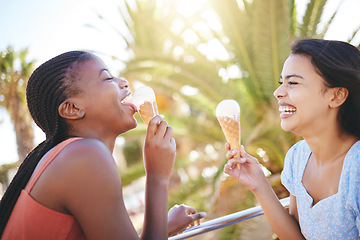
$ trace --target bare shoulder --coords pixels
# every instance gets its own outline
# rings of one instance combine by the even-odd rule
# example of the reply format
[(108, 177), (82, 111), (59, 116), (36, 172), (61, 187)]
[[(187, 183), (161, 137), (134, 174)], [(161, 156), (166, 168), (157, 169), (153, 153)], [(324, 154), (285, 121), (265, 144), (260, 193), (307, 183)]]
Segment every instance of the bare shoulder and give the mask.
[[(116, 164), (109, 149), (101, 141), (93, 139), (81, 139), (68, 145), (58, 156), (49, 172), (59, 176), (52, 176), (52, 187), (52, 191), (56, 189), (55, 193), (57, 196), (56, 200), (59, 207), (69, 214), (73, 215), (77, 220), (88, 237), (92, 236), (96, 239), (111, 239), (118, 238), (122, 234), (126, 236), (131, 235), (136, 236), (136, 232), (133, 228), (131, 222), (124, 205), (120, 175)], [(123, 225), (125, 228), (118, 228)]]
[(95, 178), (99, 182), (108, 180), (112, 181), (116, 180), (115, 183), (120, 181), (119, 173), (117, 170), (117, 166), (112, 155), (112, 154), (105, 144), (98, 140), (94, 139), (82, 139), (69, 144), (54, 160), (54, 166), (59, 174), (67, 179), (62, 179), (66, 182), (66, 180), (74, 182), (85, 180), (92, 182), (90, 178)]
[(82, 139), (71, 143), (60, 152), (43, 172), (31, 191), (31, 195), (39, 202), (51, 209), (65, 213), (74, 214), (73, 211), (89, 208), (101, 203), (101, 201), (96, 202), (98, 195), (107, 196), (115, 201), (122, 202), (122, 189), (120, 177), (116, 164), (109, 149), (101, 141), (93, 139)]
[(93, 161), (97, 162), (100, 161), (104, 162), (108, 161), (113, 162), (112, 154), (109, 150), (104, 143), (96, 139), (81, 139), (71, 143), (67, 146), (64, 149), (57, 157), (57, 158), (65, 160), (71, 159), (73, 161), (65, 161), (70, 164), (74, 163), (80, 163), (83, 161)]

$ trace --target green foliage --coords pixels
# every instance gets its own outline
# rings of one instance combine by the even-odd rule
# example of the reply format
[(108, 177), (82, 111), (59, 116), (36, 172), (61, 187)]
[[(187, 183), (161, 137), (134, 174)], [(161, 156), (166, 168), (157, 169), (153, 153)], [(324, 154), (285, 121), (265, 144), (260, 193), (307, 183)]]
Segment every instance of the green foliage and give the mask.
[(130, 167), (129, 168), (127, 172), (121, 174), (121, 178), (122, 186), (124, 187), (132, 183), (133, 181), (145, 176), (145, 170), (142, 162), (140, 163), (138, 163)]
[(35, 62), (33, 61), (28, 61), (26, 58), (28, 53), (28, 49), (21, 50), (20, 52), (16, 52), (10, 45), (5, 51), (0, 52), (0, 92), (3, 97), (3, 101), (0, 101), (0, 106), (5, 106), (8, 110), (10, 105), (10, 101), (14, 101), (13, 96), (13, 90), (16, 89), (19, 93), (23, 105), (26, 105), (25, 97), (26, 83), (27, 79), (30, 75), (33, 70)]
[[(196, 208), (198, 212), (203, 211), (208, 211), (206, 203), (211, 195), (207, 188), (208, 188), (208, 184), (205, 179), (201, 175), (196, 179), (192, 179), (188, 181), (184, 184), (180, 185), (179, 188), (171, 189), (170, 193), (171, 197), (168, 204), (170, 208), (171, 207), (176, 204), (185, 203), (185, 204)], [(184, 199), (188, 199), (185, 202)]]
[(12, 47), (8, 47), (5, 51), (0, 52), (0, 106), (5, 107), (10, 116), (13, 125), (15, 130), (19, 158), (21, 162), (32, 148), (33, 150), (33, 142), (34, 136), (31, 117), (27, 109), (26, 98), (26, 87), (28, 79), (34, 67), (34, 61), (29, 61), (26, 59), (28, 52), (27, 48), (19, 52), (15, 51)]
[(138, 141), (139, 140), (127, 140), (124, 145), (123, 150), (123, 152), (127, 165), (130, 166), (134, 165), (140, 162), (143, 163), (141, 162), (142, 156), (141, 152), (141, 147)]
[(9, 170), (17, 167), (18, 166), (17, 163), (13, 163), (11, 164), (4, 164), (0, 166), (0, 183), (3, 184), (8, 184), (8, 172)]

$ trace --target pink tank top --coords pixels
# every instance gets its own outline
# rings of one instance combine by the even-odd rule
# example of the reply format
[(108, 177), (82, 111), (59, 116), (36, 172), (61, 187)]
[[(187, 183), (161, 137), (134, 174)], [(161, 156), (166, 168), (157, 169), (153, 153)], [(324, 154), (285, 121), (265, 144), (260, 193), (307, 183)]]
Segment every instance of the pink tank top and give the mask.
[(77, 240), (86, 239), (84, 234), (80, 226), (73, 216), (61, 213), (48, 208), (42, 205), (32, 198), (29, 194), (32, 188), (44, 170), (61, 151), (69, 144), (81, 138), (70, 138), (60, 143), (52, 149), (38, 170), (30, 180), (25, 189), (21, 193), (14, 208), (3, 233), (2, 240), (23, 240), (27, 239), (46, 240)]

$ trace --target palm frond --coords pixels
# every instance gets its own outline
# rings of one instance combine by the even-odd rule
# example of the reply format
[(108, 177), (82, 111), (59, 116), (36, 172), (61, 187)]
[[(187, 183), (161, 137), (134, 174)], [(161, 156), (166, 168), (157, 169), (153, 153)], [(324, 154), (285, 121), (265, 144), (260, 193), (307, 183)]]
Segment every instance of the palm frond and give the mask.
[(259, 81), (258, 86), (261, 90), (262, 96), (266, 102), (273, 100), (273, 92), (276, 88), (276, 85), (278, 81), (283, 63), (289, 53), (288, 47), (284, 47), (289, 43), (290, 39), (288, 28), (290, 22), (286, 0), (266, 0), (262, 1), (256, 1), (254, 7), (255, 11), (254, 20), (254, 35), (253, 39), (254, 45), (254, 63), (257, 70), (258, 78), (252, 81)]

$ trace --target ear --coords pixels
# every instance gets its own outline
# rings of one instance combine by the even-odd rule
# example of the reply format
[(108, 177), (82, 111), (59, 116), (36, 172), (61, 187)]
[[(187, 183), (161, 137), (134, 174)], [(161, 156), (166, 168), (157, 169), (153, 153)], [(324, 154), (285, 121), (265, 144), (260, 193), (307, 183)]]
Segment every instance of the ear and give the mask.
[(64, 118), (67, 119), (73, 119), (71, 120), (82, 119), (85, 115), (85, 111), (70, 99), (68, 99), (63, 102), (60, 105), (58, 109), (59, 115)]
[(334, 88), (332, 89), (333, 91), (332, 99), (330, 100), (329, 105), (332, 108), (336, 108), (340, 106), (344, 103), (348, 96), (348, 94), (349, 94), (347, 89), (342, 87), (337, 87), (339, 88)]

